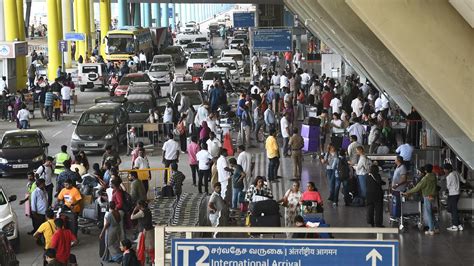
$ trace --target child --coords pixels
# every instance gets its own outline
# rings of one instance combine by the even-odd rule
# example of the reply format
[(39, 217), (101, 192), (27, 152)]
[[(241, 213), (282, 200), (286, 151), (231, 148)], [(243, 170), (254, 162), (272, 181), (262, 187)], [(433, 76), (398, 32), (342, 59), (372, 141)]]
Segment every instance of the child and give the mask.
[(60, 120), (61, 110), (61, 108), (62, 104), (60, 98), (56, 96), (54, 99), (53, 103), (53, 107), (54, 111), (55, 120), (58, 121)]

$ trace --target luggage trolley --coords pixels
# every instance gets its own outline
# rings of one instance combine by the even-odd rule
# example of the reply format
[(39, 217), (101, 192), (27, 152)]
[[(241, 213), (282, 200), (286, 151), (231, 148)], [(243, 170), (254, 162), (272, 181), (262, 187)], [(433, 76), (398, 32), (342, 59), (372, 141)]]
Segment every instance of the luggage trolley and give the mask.
[(422, 202), (420, 200), (418, 195), (406, 196), (401, 195), (401, 207), (399, 221), (399, 229), (404, 232), (405, 223), (411, 223), (417, 226), (419, 230), (423, 229), (422, 213), (423, 211), (422, 206)]

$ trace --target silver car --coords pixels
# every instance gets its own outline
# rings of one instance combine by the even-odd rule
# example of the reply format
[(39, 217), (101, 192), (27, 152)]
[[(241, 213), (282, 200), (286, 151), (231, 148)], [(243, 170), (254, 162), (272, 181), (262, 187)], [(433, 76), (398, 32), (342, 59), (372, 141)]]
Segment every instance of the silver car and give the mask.
[(156, 64), (152, 64), (148, 70), (148, 74), (150, 78), (152, 81), (156, 81), (161, 85), (169, 85), (171, 81), (173, 78), (174, 72), (167, 63), (158, 63)]

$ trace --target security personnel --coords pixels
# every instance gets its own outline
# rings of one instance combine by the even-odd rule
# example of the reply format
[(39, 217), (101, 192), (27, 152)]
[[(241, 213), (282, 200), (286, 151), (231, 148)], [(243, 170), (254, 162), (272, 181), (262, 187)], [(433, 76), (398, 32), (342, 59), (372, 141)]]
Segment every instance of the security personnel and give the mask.
[(294, 127), (293, 131), (293, 135), (290, 137), (289, 142), (289, 147), (291, 150), (291, 156), (293, 163), (293, 175), (295, 179), (301, 179), (302, 165), (302, 149), (304, 146), (304, 141), (302, 137), (298, 134), (298, 129)]
[(61, 152), (55, 155), (55, 165), (54, 174), (58, 175), (64, 171), (64, 161), (69, 160), (71, 159), (70, 155), (67, 152), (67, 147), (66, 145), (62, 145), (61, 148)]

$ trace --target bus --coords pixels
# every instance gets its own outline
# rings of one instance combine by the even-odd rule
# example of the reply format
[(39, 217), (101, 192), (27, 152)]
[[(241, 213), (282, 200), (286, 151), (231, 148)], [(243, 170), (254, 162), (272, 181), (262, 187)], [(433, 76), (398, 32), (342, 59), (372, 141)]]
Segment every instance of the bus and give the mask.
[(147, 57), (147, 60), (150, 61), (153, 56), (154, 49), (152, 36), (149, 28), (133, 27), (127, 27), (129, 26), (115, 30), (109, 31), (106, 36), (104, 40), (106, 47), (105, 54), (106, 52), (106, 61), (127, 61), (130, 57), (143, 51)]

